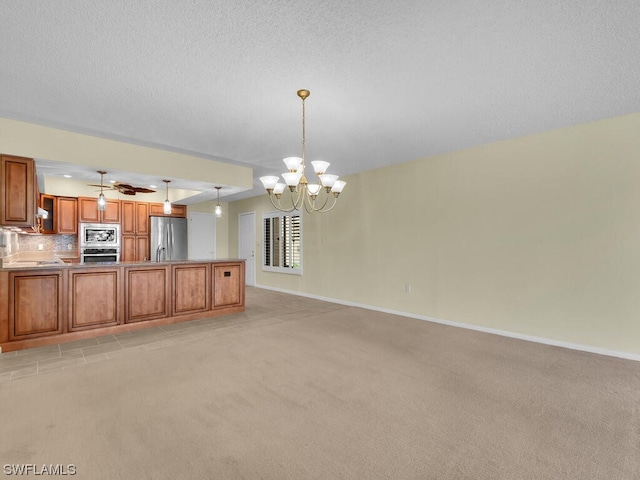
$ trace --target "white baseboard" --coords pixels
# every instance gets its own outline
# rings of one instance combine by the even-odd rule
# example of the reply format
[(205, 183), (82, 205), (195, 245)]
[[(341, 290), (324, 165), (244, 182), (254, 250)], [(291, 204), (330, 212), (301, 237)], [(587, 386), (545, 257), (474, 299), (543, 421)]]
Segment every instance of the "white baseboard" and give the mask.
[(261, 285), (256, 284), (256, 288), (260, 288), (324, 301), (343, 305), (356, 307), (411, 318), (462, 328), (518, 339), (536, 343), (560, 347), (569, 349), (631, 360), (640, 361), (640, 354), (611, 350), (590, 346), (527, 335), (501, 330), (446, 320), (373, 306), (337, 299), (322, 296)]

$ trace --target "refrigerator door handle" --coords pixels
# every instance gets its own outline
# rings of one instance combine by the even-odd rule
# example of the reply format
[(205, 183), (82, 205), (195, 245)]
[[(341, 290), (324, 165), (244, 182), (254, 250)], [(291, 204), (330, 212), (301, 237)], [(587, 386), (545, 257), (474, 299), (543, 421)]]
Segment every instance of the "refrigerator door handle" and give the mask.
[(173, 227), (171, 221), (169, 221), (168, 229), (169, 235), (169, 260), (173, 260), (173, 240), (174, 242), (173, 234), (174, 236)]

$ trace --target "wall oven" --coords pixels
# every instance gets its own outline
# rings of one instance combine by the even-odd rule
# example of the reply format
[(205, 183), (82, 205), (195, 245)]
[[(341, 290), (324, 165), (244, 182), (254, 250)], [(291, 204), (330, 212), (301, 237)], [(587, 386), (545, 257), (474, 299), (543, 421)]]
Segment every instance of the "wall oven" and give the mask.
[(118, 262), (120, 258), (120, 251), (116, 248), (83, 248), (81, 252), (81, 262), (84, 263), (112, 262)]
[(80, 251), (82, 263), (111, 262), (118, 262), (120, 259), (120, 224), (104, 224), (80, 223)]

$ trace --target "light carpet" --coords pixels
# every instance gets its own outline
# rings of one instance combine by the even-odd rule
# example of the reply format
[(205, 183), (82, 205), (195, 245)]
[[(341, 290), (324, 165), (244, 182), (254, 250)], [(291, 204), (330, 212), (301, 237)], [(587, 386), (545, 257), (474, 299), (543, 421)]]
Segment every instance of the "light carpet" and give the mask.
[[(640, 363), (543, 345), (249, 287), (246, 312), (225, 320), (225, 328), (205, 329), (195, 340), (149, 351), (137, 349), (131, 354), (0, 384), (2, 427), (0, 438), (0, 465), (73, 465), (78, 479), (526, 479), (640, 479)], [(34, 474), (19, 478), (44, 478)]]

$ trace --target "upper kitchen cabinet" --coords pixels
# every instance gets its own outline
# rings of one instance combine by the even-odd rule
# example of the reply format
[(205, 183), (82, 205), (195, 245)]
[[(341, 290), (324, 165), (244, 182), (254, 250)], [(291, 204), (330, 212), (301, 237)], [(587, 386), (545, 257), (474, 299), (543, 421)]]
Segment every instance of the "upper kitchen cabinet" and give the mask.
[(40, 219), (40, 233), (45, 234), (57, 234), (57, 222), (56, 215), (57, 211), (56, 202), (56, 196), (45, 194), (41, 194), (40, 199), (39, 206), (47, 212), (47, 216)]
[(171, 204), (172, 210), (170, 215), (164, 214), (164, 203), (150, 203), (150, 215), (157, 216), (166, 216), (186, 218), (187, 209), (186, 205)]
[(145, 202), (140, 202), (125, 200), (121, 200), (121, 227), (123, 235), (149, 235), (149, 203)]
[(78, 197), (78, 201), (79, 223), (120, 223), (121, 216), (120, 213), (120, 201), (116, 199), (106, 199), (106, 209), (102, 211), (98, 211), (97, 198), (89, 197)]
[(73, 197), (61, 197), (45, 194), (40, 194), (40, 207), (45, 210), (48, 214), (47, 218), (40, 219), (40, 233), (47, 234), (64, 234), (68, 235), (77, 234), (78, 215), (77, 211), (77, 198)]
[(56, 205), (57, 209), (56, 214), (56, 229), (58, 234), (62, 234), (69, 235), (78, 233), (78, 208), (77, 206), (78, 202), (77, 198), (71, 197), (56, 197)]
[(8, 155), (0, 155), (0, 184), (2, 191), (0, 197), (0, 225), (6, 226), (25, 227), (34, 228), (36, 220), (37, 196), (35, 168), (33, 159)]

